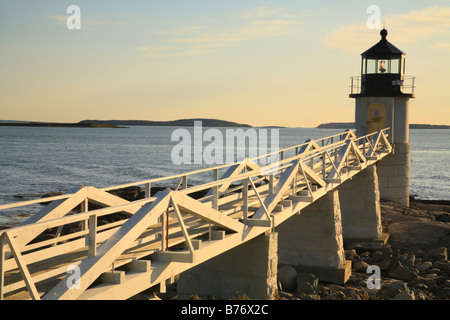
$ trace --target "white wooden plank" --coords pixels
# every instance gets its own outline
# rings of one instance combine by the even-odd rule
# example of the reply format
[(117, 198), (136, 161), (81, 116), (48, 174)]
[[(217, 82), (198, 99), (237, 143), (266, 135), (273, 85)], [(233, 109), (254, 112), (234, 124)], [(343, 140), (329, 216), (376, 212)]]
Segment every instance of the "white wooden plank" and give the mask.
[(265, 208), (261, 206), (256, 212), (254, 216), (255, 219), (260, 219), (266, 214), (266, 210), (269, 215), (282, 198), (284, 193), (290, 186), (294, 178), (294, 175), (298, 172), (300, 160), (296, 160), (292, 161), (291, 166), (286, 169), (283, 173), (278, 181), (277, 187), (277, 191), (275, 194), (271, 194), (266, 197), (264, 201)]
[(102, 273), (113, 263), (115, 259), (127, 249), (131, 243), (135, 241), (149, 225), (158, 223), (158, 218), (169, 205), (170, 197), (168, 191), (156, 193), (157, 200), (151, 203), (146, 204), (131, 217), (106, 241), (97, 248), (97, 255), (93, 257), (89, 257), (83, 260), (79, 265), (81, 273), (80, 282), (80, 288), (68, 288), (66, 279), (62, 280), (42, 298), (50, 300), (59, 299), (63, 300), (68, 299), (76, 299)]
[(33, 300), (40, 300), (40, 296), (32, 279), (26, 264), (24, 262), (20, 250), (15, 241), (9, 234), (7, 231), (5, 235), (7, 241), (11, 249), (13, 256), (17, 263), (20, 272), (26, 284), (26, 286)]
[[(37, 223), (54, 219), (65, 216), (69, 212), (83, 201), (87, 196), (87, 188), (73, 188), (66, 193), (71, 195), (68, 199), (58, 200), (52, 202), (37, 213), (31, 217), (21, 224), (21, 226), (28, 225), (33, 225)], [(37, 227), (32, 229), (27, 232), (21, 232), (20, 234), (16, 234), (16, 238), (15, 239), (18, 245), (18, 246), (22, 247), (31, 241), (46, 229), (45, 227)]]
[(239, 222), (227, 216), (220, 213), (219, 211), (215, 210), (209, 206), (191, 198), (190, 197), (179, 192), (174, 192), (171, 194), (178, 206), (188, 213), (193, 215), (212, 224), (224, 229), (237, 232), (242, 229), (242, 224)]

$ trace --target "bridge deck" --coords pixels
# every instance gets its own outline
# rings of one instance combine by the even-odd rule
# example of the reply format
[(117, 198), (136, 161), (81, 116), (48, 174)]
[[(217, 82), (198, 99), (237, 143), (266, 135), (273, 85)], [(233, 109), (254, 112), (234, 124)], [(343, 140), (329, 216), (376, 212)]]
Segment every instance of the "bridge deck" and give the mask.
[[(51, 201), (48, 205), (20, 226), (2, 231), (0, 247), (0, 299), (126, 299), (154, 285), (161, 284), (163, 290), (166, 280), (272, 229), (351, 177), (391, 152), (392, 148), (388, 141), (386, 129), (357, 139), (351, 131), (278, 151), (279, 158), (275, 165), (262, 167), (247, 159), (242, 162), (188, 173), (102, 189), (91, 187), (75, 188), (60, 196), (0, 206), (0, 210)], [(146, 198), (130, 202), (111, 194), (107, 191), (133, 185), (145, 185)], [(151, 183), (179, 179), (177, 187), (172, 190), (161, 191), (150, 198)], [(193, 174), (213, 172), (214, 182), (188, 187), (187, 180)], [(120, 213), (126, 218), (116, 221), (102, 219)], [(74, 213), (72, 209), (81, 204), (83, 213)], [(188, 196), (200, 191), (205, 193), (196, 199)], [(101, 205), (101, 209), (89, 210), (91, 204)], [(219, 179), (219, 169), (225, 171)]]

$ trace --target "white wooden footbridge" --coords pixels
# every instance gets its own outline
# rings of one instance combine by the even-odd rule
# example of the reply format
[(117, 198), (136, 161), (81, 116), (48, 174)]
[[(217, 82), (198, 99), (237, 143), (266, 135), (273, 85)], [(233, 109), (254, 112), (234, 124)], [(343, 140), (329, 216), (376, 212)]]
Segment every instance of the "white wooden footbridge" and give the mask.
[[(393, 151), (388, 139), (388, 128), (362, 137), (357, 137), (350, 131), (280, 150), (276, 166), (261, 167), (255, 164), (255, 159), (182, 174), (100, 189), (93, 187), (75, 188), (62, 195), (0, 206), (0, 211), (47, 202), (46, 206), (19, 226), (0, 231), (0, 299), (84, 300), (89, 299), (126, 299), (158, 284), (164, 291), (165, 283), (179, 274), (273, 229), (350, 178), (364, 170)], [(129, 202), (107, 191), (130, 186), (143, 186), (147, 194), (144, 199)], [(150, 195), (151, 183), (170, 181), (179, 180), (178, 187)], [(187, 182), (194, 175), (210, 173), (212, 182), (191, 186)], [(124, 214), (124, 219), (112, 222), (104, 218), (119, 213)], [(204, 196), (194, 199), (188, 195), (204, 190)], [(90, 210), (90, 204), (101, 205), (100, 209)], [(81, 204), (81, 213), (72, 211)]]

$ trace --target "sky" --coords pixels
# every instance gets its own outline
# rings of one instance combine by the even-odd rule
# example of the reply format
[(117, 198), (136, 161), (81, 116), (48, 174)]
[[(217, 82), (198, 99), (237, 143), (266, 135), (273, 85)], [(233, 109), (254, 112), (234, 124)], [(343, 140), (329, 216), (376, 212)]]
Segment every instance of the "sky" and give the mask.
[[(416, 77), (416, 98), (411, 102), (410, 123), (450, 124), (450, 0), (432, 1), (413, 0), (383, 1), (330, 1), (195, 0), (130, 0), (126, 1), (108, 0), (0, 0), (0, 120), (13, 120), (63, 122), (76, 122), (87, 119), (156, 120), (160, 121), (187, 118), (213, 118), (260, 126), (314, 127), (324, 122), (354, 122), (354, 99), (349, 98), (350, 77), (360, 75), (361, 54), (380, 40), (379, 29), (373, 26), (374, 11), (367, 10), (374, 5), (379, 8), (380, 18), (389, 33), (388, 40), (406, 53), (406, 74)], [(71, 4), (80, 7), (80, 29), (69, 29), (66, 21), (74, 16), (66, 10)]]

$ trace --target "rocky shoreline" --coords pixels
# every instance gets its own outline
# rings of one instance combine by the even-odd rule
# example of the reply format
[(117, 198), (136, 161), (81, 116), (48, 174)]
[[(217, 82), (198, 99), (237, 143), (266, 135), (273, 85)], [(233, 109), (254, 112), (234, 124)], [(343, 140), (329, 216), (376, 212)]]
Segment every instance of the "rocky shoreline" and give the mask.
[[(352, 261), (352, 274), (346, 284), (341, 286), (333, 284), (319, 282), (316, 275), (297, 273), (292, 266), (280, 266), (279, 271), (279, 289), (278, 298), (282, 300), (450, 300), (450, 262), (447, 257), (450, 249), (450, 205), (448, 201), (412, 200), (409, 208), (389, 201), (381, 201), (380, 206), (384, 231), (390, 235), (388, 243), (355, 243), (345, 246), (346, 259)], [(369, 289), (367, 283), (371, 273), (367, 273), (368, 266), (379, 266), (381, 273), (380, 288)]]

